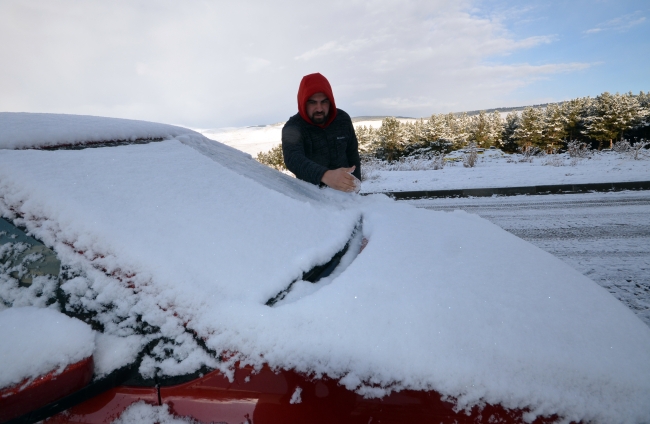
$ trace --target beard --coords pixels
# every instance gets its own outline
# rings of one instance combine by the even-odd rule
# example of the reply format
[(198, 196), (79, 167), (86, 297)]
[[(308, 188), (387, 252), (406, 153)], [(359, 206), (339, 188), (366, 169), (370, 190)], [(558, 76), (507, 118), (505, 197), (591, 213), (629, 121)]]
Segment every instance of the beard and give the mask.
[(310, 117), (310, 119), (313, 123), (318, 125), (323, 124), (326, 122), (329, 115), (322, 112), (315, 112), (317, 113), (313, 113)]

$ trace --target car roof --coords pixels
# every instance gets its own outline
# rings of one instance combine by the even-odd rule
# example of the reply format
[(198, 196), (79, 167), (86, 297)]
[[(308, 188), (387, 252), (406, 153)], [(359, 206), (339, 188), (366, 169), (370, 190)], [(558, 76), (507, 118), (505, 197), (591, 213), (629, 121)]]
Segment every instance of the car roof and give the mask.
[(37, 113), (11, 112), (0, 112), (0, 149), (15, 149), (51, 147), (65, 145), (78, 145), (96, 142), (119, 141), (125, 142), (139, 140), (158, 140), (195, 132), (189, 129), (177, 126), (136, 120), (80, 115)]

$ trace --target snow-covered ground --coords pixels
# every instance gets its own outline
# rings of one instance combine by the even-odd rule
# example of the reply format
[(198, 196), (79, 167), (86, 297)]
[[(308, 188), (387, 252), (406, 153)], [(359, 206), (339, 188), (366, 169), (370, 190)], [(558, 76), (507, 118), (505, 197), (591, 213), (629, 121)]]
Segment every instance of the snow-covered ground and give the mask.
[[(650, 414), (650, 328), (599, 285), (552, 255), (472, 213), (421, 210), (383, 195), (363, 196), (319, 188), (274, 171), (238, 151), (191, 132), (174, 136), (170, 127), (158, 127), (155, 132), (166, 135), (164, 141), (142, 145), (52, 151), (0, 149), (0, 214), (52, 248), (66, 270), (59, 303), (51, 307), (86, 312), (110, 337), (135, 337), (159, 344), (141, 360), (140, 372), (146, 377), (188, 374), (205, 365), (231, 375), (237, 362), (292, 370), (317, 377), (326, 375), (360, 394), (372, 397), (403, 389), (434, 390), (456, 401), (459, 408), (494, 402), (508, 408), (528, 408), (527, 419), (556, 413), (570, 421), (643, 423)], [(301, 287), (304, 272), (327, 261), (350, 240), (350, 254), (331, 278), (279, 305), (268, 307), (267, 301), (295, 281)], [(9, 297), (22, 290), (9, 269), (1, 268), (0, 283)], [(356, 227), (369, 242), (361, 254), (354, 233)], [(13, 297), (0, 301), (0, 308), (12, 305)], [(120, 122), (106, 122), (106, 134)], [(81, 125), (76, 136), (83, 139), (87, 130)], [(226, 361), (212, 353), (231, 352)], [(42, 143), (62, 142), (45, 138)], [(40, 126), (37, 116), (31, 127)]]
[[(442, 169), (436, 170), (431, 169), (394, 171), (383, 170), (379, 167), (368, 169), (369, 175), (362, 185), (362, 192), (368, 193), (379, 192), (483, 188), (567, 184), (601, 183), (635, 181), (650, 181), (650, 156), (647, 151), (641, 160), (634, 160), (627, 154), (622, 154), (610, 151), (602, 152), (594, 152), (590, 158), (579, 159), (576, 163), (566, 154), (557, 155), (556, 161), (549, 155), (533, 158), (532, 162), (520, 162), (521, 154), (510, 155), (497, 150), (487, 150), (479, 156), (477, 166), (470, 168), (463, 167), (462, 158), (463, 153), (453, 152), (447, 158), (457, 158), (455, 162), (447, 161), (447, 165)], [(426, 169), (428, 163), (422, 163), (418, 165)]]
[(267, 151), (281, 143), (281, 132), (285, 122), (275, 124), (255, 126), (239, 128), (198, 129), (196, 131), (208, 138), (238, 149), (255, 157), (258, 153)]

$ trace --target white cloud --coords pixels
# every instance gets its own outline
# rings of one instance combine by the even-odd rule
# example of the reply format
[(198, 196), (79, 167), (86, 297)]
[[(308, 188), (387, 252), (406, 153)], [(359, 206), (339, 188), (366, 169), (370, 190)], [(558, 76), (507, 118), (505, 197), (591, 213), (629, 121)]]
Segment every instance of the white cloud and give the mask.
[(262, 58), (252, 57), (244, 58), (246, 64), (245, 69), (247, 73), (251, 74), (260, 72), (266, 68), (271, 64), (271, 61)]
[(401, 108), (421, 117), (450, 106), (476, 108), (475, 103), (504, 95), (545, 76), (578, 70), (590, 65), (553, 63), (539, 66), (501, 63), (508, 55), (557, 41), (552, 33), (519, 39), (507, 31), (501, 19), (473, 15), (473, 0), (386, 1), (334, 0), (328, 3), (294, 0), (235, 2), (117, 0), (110, 2), (79, 2), (72, 0), (38, 0), (27, 2), (7, 0), (0, 2), (0, 48), (0, 110), (72, 113), (114, 116), (192, 125), (200, 127), (256, 124), (283, 121), (296, 112), (295, 95), (302, 75), (319, 71), (331, 79), (338, 105), (353, 114), (390, 114)]
[(309, 60), (321, 56), (333, 53), (346, 53), (358, 51), (364, 48), (368, 48), (372, 42), (366, 39), (359, 39), (341, 43), (342, 42), (332, 41), (328, 42), (317, 48), (305, 52), (300, 55), (295, 57), (296, 60)]
[(371, 101), (363, 100), (355, 102), (356, 105), (361, 106), (380, 107), (389, 110), (393, 110), (397, 113), (402, 113), (410, 111), (418, 111), (424, 108), (428, 108), (430, 109), (434, 107), (434, 103), (430, 98), (416, 97), (407, 98), (397, 97), (390, 97), (388, 98), (378, 98)]
[(641, 15), (640, 10), (633, 13), (624, 15), (599, 24), (595, 27), (584, 31), (585, 34), (592, 34), (610, 30), (617, 31), (624, 31), (642, 24), (646, 21), (646, 17)]
[(149, 71), (148, 67), (146, 64), (139, 62), (135, 64), (135, 70), (138, 75), (146, 75)]
[(361, 83), (357, 84), (337, 84), (337, 91), (345, 91), (356, 92), (360, 91), (379, 90), (386, 88), (386, 84), (382, 83)]

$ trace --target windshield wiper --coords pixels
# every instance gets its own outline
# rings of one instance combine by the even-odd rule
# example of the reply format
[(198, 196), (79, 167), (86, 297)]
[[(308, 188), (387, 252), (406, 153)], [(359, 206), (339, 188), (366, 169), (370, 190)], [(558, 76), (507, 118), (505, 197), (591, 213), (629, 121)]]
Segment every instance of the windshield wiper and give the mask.
[(268, 300), (264, 305), (272, 306), (286, 297), (286, 296), (291, 290), (294, 284), (299, 281), (307, 281), (315, 284), (322, 279), (327, 277), (333, 273), (340, 263), (342, 258), (348, 251), (351, 244), (357, 235), (361, 233), (362, 227), (362, 220), (360, 219), (344, 247), (333, 256), (330, 260), (323, 264), (317, 265), (302, 274), (302, 277), (293, 281), (283, 290), (273, 297)]

